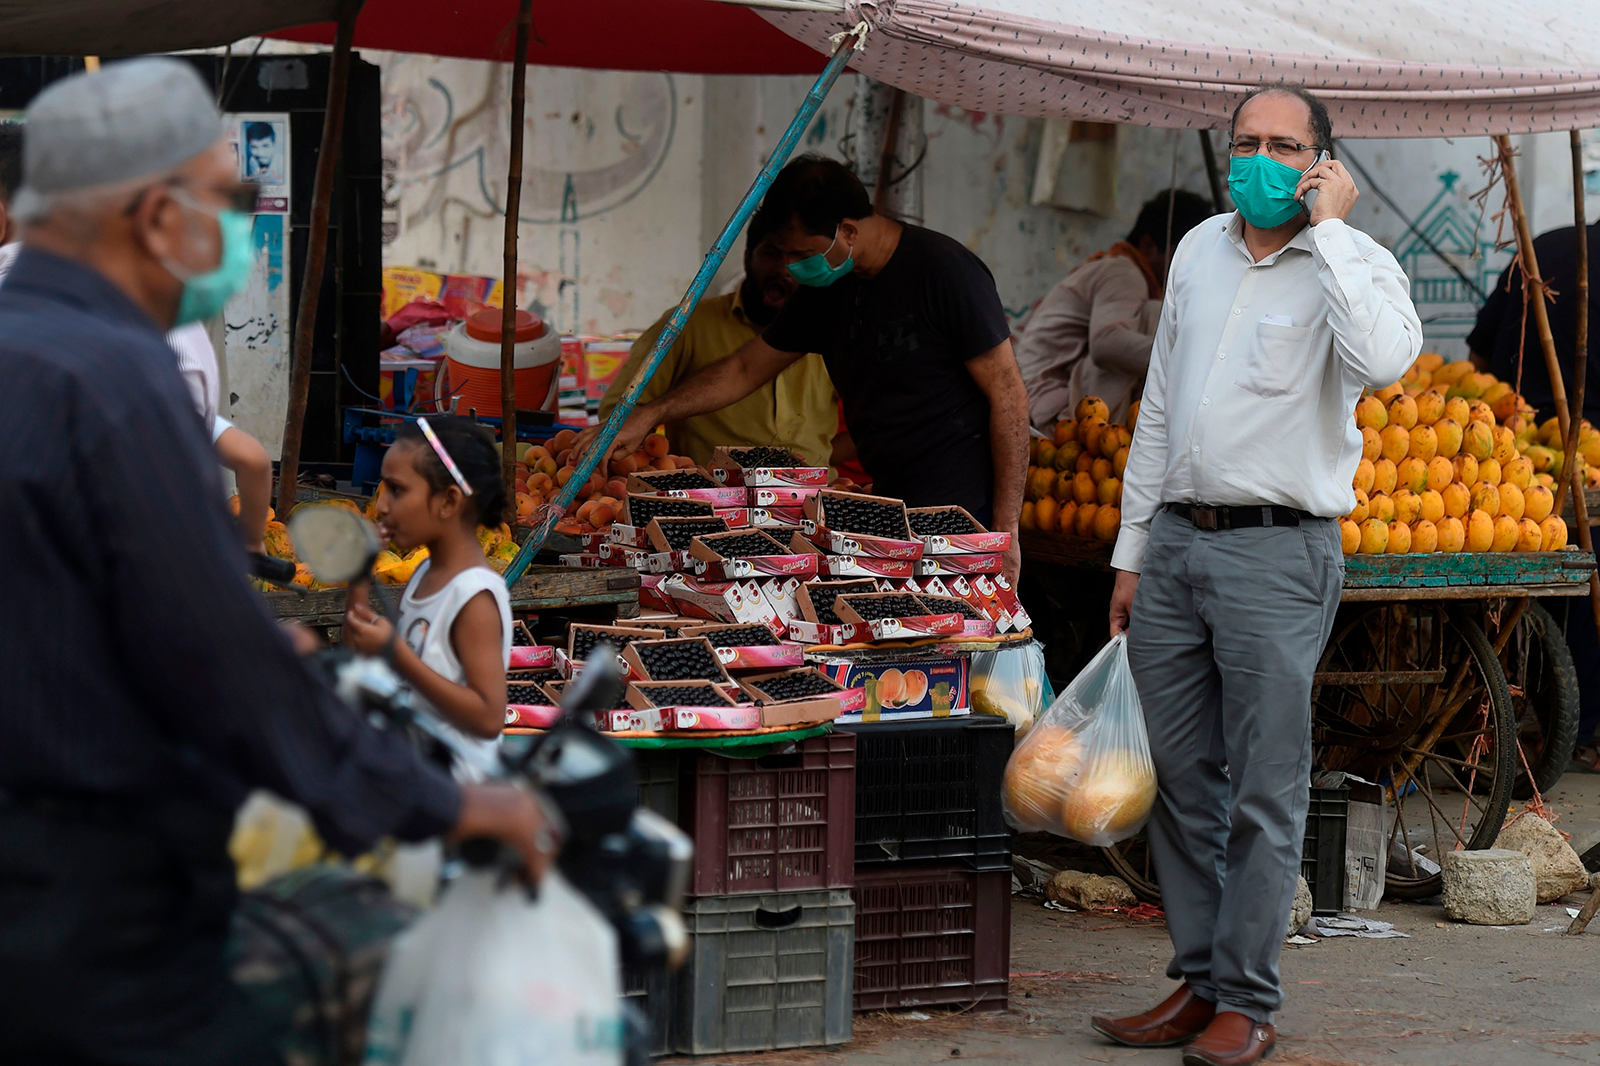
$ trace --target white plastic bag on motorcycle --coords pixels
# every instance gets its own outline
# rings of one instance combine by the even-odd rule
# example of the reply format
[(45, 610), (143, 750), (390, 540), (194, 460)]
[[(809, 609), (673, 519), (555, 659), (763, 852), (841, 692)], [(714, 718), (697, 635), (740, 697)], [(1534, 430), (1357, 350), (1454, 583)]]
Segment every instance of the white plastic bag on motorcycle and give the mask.
[(421, 919), (395, 943), (377, 993), (369, 1023), (364, 1063), (368, 1066), (615, 1066), (622, 1061), (624, 1036), (617, 940), (612, 927), (554, 868), (546, 873), (533, 900), (516, 880), (501, 886), (495, 871), (470, 871), (449, 887), (439, 907)]

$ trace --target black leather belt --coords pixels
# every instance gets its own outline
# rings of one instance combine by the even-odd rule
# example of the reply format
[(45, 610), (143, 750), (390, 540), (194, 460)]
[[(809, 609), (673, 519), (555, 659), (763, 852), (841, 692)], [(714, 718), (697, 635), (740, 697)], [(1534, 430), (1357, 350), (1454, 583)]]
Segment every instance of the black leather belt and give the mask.
[(1315, 517), (1306, 512), (1280, 506), (1231, 506), (1214, 507), (1177, 503), (1165, 504), (1166, 510), (1188, 521), (1202, 531), (1213, 531), (1255, 527), (1298, 526), (1305, 519)]

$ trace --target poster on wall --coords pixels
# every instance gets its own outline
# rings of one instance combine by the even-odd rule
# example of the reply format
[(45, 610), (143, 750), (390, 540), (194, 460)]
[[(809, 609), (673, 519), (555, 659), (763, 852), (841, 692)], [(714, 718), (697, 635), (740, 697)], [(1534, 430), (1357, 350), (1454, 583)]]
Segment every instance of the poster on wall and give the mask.
[(254, 216), (251, 239), (253, 263), (247, 287), (228, 303), (224, 312), (227, 395), (222, 397), (221, 410), (240, 428), (259, 439), (273, 459), (279, 457), (288, 393), (290, 350), (290, 274), (287, 264), (290, 218), (290, 169), (289, 116), (285, 113), (233, 113), (226, 116), (229, 138), (241, 180), (259, 185), (258, 213)]

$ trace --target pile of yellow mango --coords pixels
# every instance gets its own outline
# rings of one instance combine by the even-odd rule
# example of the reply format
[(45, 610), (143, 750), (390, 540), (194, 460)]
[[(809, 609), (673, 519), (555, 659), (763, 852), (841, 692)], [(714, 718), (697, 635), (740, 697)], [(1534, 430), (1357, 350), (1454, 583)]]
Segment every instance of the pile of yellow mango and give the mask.
[(1108, 423), (1109, 407), (1101, 398), (1090, 396), (1079, 401), (1073, 417), (1056, 423), (1052, 438), (1032, 438), (1020, 527), (1024, 530), (1114, 542), (1120, 527), (1121, 478), (1126, 464), (1139, 406), (1136, 402), (1130, 408), (1127, 425)]
[[(1536, 425), (1533, 412), (1510, 385), (1463, 362), (1446, 362), (1436, 353), (1423, 353), (1398, 383), (1362, 394), (1353, 415), (1363, 439), (1363, 454), (1353, 480), (1357, 505), (1340, 523), (1345, 555), (1387, 553), (1549, 551), (1567, 546), (1567, 525), (1553, 512), (1554, 489), (1566, 463), (1556, 418)], [(1573, 461), (1583, 464), (1586, 484), (1600, 479), (1600, 435), (1585, 421)]]

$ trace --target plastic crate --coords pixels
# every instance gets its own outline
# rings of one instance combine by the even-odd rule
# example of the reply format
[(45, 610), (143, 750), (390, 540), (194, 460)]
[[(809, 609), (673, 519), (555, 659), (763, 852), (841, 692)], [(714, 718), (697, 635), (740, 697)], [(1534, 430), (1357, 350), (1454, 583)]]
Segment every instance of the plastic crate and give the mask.
[(836, 889), (809, 892), (707, 897), (690, 900), (684, 917), (693, 941), (689, 959), (679, 976), (674, 1039), (679, 1052), (697, 1055), (847, 1043), (852, 1033), (851, 993), (855, 908), (848, 890)]
[(975, 869), (1011, 869), (1009, 833), (1000, 804), (1005, 767), (1014, 746), (1014, 729), (1005, 719), (977, 714), (965, 717), (897, 723), (866, 723), (840, 727), (857, 735), (855, 859), (858, 867), (908, 861), (931, 862), (960, 861)]
[(1310, 788), (1310, 800), (1306, 821), (1302, 863), (1302, 874), (1310, 888), (1313, 901), (1313, 915), (1336, 915), (1344, 909), (1346, 847), (1348, 821), (1349, 785), (1336, 788)]
[(704, 752), (693, 757), (693, 780), (680, 794), (679, 824), (692, 835), (696, 854), (689, 894), (706, 897), (848, 887), (853, 883), (856, 736), (847, 732), (833, 732), (799, 742), (795, 753), (736, 760)]
[(948, 1005), (983, 1011), (1007, 1009), (1010, 954), (1011, 869), (974, 871), (954, 864), (919, 868), (898, 867), (859, 871), (853, 895), (857, 906), (853, 1004), (856, 1011)]
[(680, 778), (682, 770), (679, 750), (663, 750), (636, 749), (631, 752), (634, 758), (637, 776), (638, 804), (672, 822), (678, 822)]
[(672, 1029), (675, 1019), (676, 1002), (674, 976), (660, 967), (645, 971), (629, 967), (623, 967), (623, 999), (635, 1007), (649, 1025), (650, 1037), (647, 1047), (652, 1056), (666, 1055), (673, 1051)]

